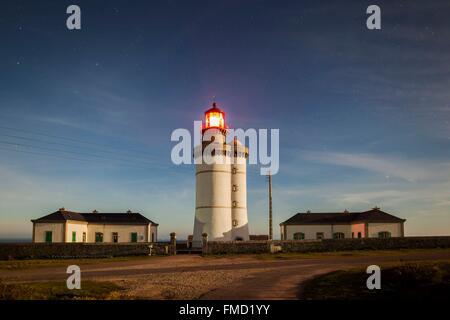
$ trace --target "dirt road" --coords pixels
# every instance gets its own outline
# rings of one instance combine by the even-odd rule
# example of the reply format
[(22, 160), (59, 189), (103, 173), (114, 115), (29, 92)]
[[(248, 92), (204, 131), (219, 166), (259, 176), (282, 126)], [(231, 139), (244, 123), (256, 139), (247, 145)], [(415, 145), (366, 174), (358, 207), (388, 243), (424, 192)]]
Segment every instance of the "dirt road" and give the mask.
[[(249, 299), (297, 299), (301, 294), (301, 284), (306, 280), (316, 275), (332, 271), (356, 267), (363, 267), (373, 264), (381, 264), (411, 261), (422, 261), (443, 259), (450, 260), (450, 250), (444, 250), (440, 252), (430, 252), (424, 251), (384, 255), (371, 254), (366, 256), (362, 255), (350, 256), (328, 256), (316, 258), (300, 258), (292, 257), (280, 259), (272, 258), (262, 258), (256, 255), (213, 257), (203, 257), (195, 255), (182, 255), (166, 257), (155, 257), (117, 262), (105, 262), (94, 264), (80, 265), (83, 280), (106, 281), (114, 281), (128, 288), (129, 297), (136, 297), (162, 299), (167, 296), (173, 298), (228, 299), (244, 300)], [(59, 266), (11, 271), (0, 271), (0, 278), (6, 283), (26, 282), (63, 281), (67, 278), (66, 267)], [(182, 294), (177, 291), (189, 293)]]

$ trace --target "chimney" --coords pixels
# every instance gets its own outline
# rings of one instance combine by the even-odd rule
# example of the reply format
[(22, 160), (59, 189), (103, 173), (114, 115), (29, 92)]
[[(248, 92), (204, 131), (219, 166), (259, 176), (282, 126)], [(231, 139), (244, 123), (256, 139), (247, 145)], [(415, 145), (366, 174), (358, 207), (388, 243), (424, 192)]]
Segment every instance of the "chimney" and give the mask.
[(95, 208), (92, 212), (93, 214), (97, 214), (98, 212)]
[(133, 212), (130, 210), (128, 210), (127, 213), (130, 214)]
[(379, 211), (380, 209), (380, 207), (376, 206), (373, 208), (372, 209), (372, 210)]
[(344, 213), (348, 213), (350, 212), (346, 209), (345, 208)]
[(65, 207), (61, 207), (63, 208), (59, 208), (60, 213), (61, 212), (65, 212), (66, 211)]
[(306, 213), (311, 213), (311, 211), (309, 210), (307, 210)]

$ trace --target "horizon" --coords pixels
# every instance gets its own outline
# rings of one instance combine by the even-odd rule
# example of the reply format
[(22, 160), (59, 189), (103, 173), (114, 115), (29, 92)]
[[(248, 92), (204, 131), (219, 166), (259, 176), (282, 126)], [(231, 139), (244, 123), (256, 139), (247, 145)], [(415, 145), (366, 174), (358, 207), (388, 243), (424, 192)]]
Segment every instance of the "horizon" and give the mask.
[[(280, 237), (279, 224), (299, 212), (322, 212), (365, 211), (377, 206), (386, 212), (405, 219), (405, 236), (450, 235), (450, 58), (448, 1), (436, 1), (432, 5), (416, 1), (377, 1), (383, 9), (382, 30), (370, 31), (365, 28), (367, 0), (359, 3), (341, 2), (288, 1), (282, 8), (271, 2), (208, 1), (155, 3), (118, 1), (76, 1), (82, 9), (82, 30), (67, 31), (65, 10), (72, 2), (66, 1), (25, 1), (6, 1), (0, 13), (0, 39), (4, 45), (0, 53), (0, 239), (31, 239), (32, 225), (31, 221), (64, 207), (71, 211), (138, 212), (159, 224), (158, 235), (165, 239), (173, 231), (181, 240), (193, 233), (195, 208), (195, 165), (176, 165), (171, 162), (171, 131), (184, 127), (192, 133), (194, 121), (202, 120), (204, 111), (215, 101), (225, 111), (230, 128), (280, 129), (280, 172), (273, 176), (274, 239)], [(249, 234), (268, 234), (268, 196), (266, 177), (260, 175), (260, 165), (249, 165), (247, 177)]]

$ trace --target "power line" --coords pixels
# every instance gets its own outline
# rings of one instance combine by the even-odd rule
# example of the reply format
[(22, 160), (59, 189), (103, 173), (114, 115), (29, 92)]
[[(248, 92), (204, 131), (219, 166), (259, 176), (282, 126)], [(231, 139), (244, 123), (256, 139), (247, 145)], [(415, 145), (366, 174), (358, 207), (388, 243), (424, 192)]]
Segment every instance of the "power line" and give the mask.
[[(69, 137), (53, 135), (36, 131), (20, 129), (6, 126), (0, 125), (0, 129), (12, 130), (13, 131), (22, 132), (34, 135), (39, 135), (56, 139), (71, 141), (73, 142), (85, 144), (102, 147), (103, 149), (104, 147), (111, 148), (116, 148), (116, 146), (109, 145), (105, 145), (89, 141), (82, 140)], [(127, 150), (129, 151), (152, 157), (154, 156), (150, 154), (140, 150), (131, 149)]]
[[(26, 147), (44, 150), (58, 152), (74, 154), (91, 157), (95, 157), (96, 158), (109, 160), (124, 161), (128, 162), (128, 160), (120, 159), (121, 158), (104, 157), (96, 155), (88, 154), (79, 152), (63, 150), (54, 148), (43, 147), (39, 147), (31, 145), (24, 144), (0, 140), (0, 144), (4, 144), (13, 146), (17, 146)], [(141, 167), (143, 168), (147, 168), (148, 170), (148, 167)]]
[[(85, 162), (92, 163), (92, 160), (79, 158), (69, 157), (47, 153), (32, 151), (15, 149), (11, 149), (5, 148), (0, 146), (0, 150), (7, 151), (11, 151), (15, 152), (31, 154), (40, 155), (48, 157), (55, 158), (73, 160)], [(121, 163), (114, 163), (114, 165), (130, 167), (131, 168), (136, 168), (148, 170), (148, 168), (144, 167), (135, 166)]]
[[(2, 136), (9, 137), (11, 138), (24, 140), (38, 142), (48, 144), (58, 145), (73, 148), (79, 148), (79, 146), (62, 143), (58, 142), (48, 141), (43, 140), (34, 138), (19, 136), (6, 134), (2, 134)], [(89, 151), (106, 153), (110, 154), (117, 155), (117, 152), (112, 151), (108, 151), (91, 149), (86, 149)], [(137, 158), (129, 158), (131, 159), (141, 161), (147, 163), (148, 163), (148, 160)], [(120, 158), (127, 162), (130, 159), (124, 158)]]

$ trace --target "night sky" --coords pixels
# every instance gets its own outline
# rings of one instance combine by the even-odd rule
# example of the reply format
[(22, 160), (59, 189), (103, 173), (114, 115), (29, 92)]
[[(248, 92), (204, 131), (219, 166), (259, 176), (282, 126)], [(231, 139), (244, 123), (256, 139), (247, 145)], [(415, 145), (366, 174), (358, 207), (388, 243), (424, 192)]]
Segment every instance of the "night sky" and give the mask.
[[(280, 172), (273, 178), (275, 236), (279, 235), (278, 224), (299, 211), (359, 211), (377, 207), (406, 219), (406, 235), (438, 235), (450, 232), (450, 1), (158, 1), (31, 1), (6, 0), (0, 8), (0, 238), (31, 238), (31, 220), (63, 207), (75, 211), (124, 212), (129, 209), (140, 212), (160, 224), (159, 238), (166, 238), (173, 230), (182, 238), (192, 233), (195, 201), (194, 166), (177, 166), (171, 163), (171, 132), (178, 127), (193, 130), (193, 120), (199, 120), (214, 99), (226, 111), (229, 127), (280, 129)], [(248, 209), (251, 234), (267, 234), (267, 182), (256, 165), (248, 167)], [(66, 7), (72, 4), (81, 6), (82, 30), (72, 32), (66, 28)], [(366, 29), (366, 8), (372, 3), (381, 7), (382, 30)]]

